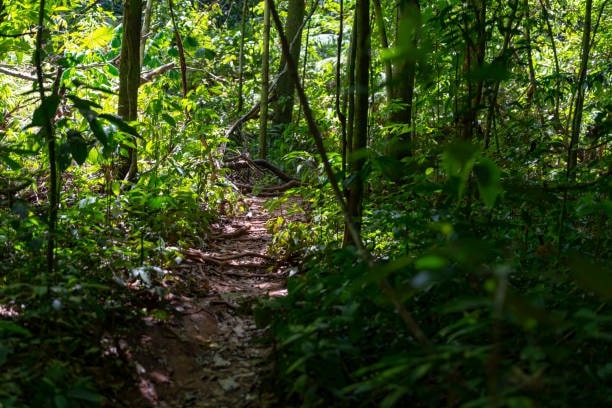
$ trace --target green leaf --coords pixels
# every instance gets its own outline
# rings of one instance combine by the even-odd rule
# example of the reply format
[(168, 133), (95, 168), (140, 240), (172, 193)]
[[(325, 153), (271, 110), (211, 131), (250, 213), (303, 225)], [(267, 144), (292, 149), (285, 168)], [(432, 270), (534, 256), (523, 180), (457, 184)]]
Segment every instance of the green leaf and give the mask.
[(52, 95), (43, 99), (39, 107), (37, 107), (33, 114), (32, 122), (28, 127), (44, 126), (49, 123), (56, 113), (59, 105), (60, 99), (58, 95)]
[(11, 170), (18, 170), (22, 168), (22, 166), (17, 162), (10, 157), (8, 153), (2, 153), (4, 154), (0, 154), (0, 162), (2, 162), (8, 166)]
[(95, 116), (90, 116), (86, 118), (93, 133), (96, 138), (105, 148), (108, 144), (108, 137), (106, 133), (100, 123)]
[(108, 73), (115, 77), (119, 76), (119, 72), (118, 68), (111, 64), (107, 64), (105, 68)]
[(500, 82), (505, 80), (510, 77), (510, 72), (507, 65), (499, 61), (495, 61), (489, 64), (485, 63), (480, 67), (474, 69), (467, 74), (466, 77), (474, 81), (487, 81)]
[(435, 255), (429, 255), (420, 258), (415, 261), (415, 267), (418, 269), (440, 269), (448, 265), (448, 260), (442, 257)]
[(500, 170), (492, 160), (483, 157), (474, 167), (473, 170), (476, 177), (480, 194), (485, 204), (489, 209), (493, 207), (498, 196), (502, 191), (500, 180)]
[(119, 181), (114, 181), (111, 186), (111, 189), (113, 193), (115, 196), (119, 196), (120, 192), (121, 184)]
[(68, 132), (68, 140), (70, 152), (74, 160), (80, 165), (84, 163), (87, 158), (89, 150), (88, 145), (86, 141), (82, 136), (80, 132), (72, 131), (72, 130)]
[(479, 147), (467, 141), (460, 141), (447, 146), (442, 155), (442, 164), (450, 179), (452, 185), (456, 190), (458, 197), (461, 197), (466, 187), (469, 176), (479, 151)]
[(114, 115), (102, 113), (99, 117), (107, 120), (117, 126), (121, 131), (136, 137), (141, 138), (136, 128), (130, 125), (124, 121), (121, 117)]
[(66, 170), (70, 165), (71, 161), (70, 154), (70, 147), (68, 142), (63, 142), (59, 147), (57, 162), (59, 167), (59, 171), (62, 172)]
[(87, 111), (91, 111), (93, 107), (94, 108), (101, 109), (103, 108), (98, 104), (96, 102), (80, 98), (74, 95), (67, 95), (67, 98), (71, 100), (75, 107), (81, 111), (82, 110)]
[(61, 80), (60, 82), (65, 85), (74, 73), (74, 68), (69, 68), (63, 71), (61, 78)]
[(27, 336), (31, 336), (31, 332), (28, 330), (16, 324), (9, 321), (0, 320), (0, 332), (8, 332), (16, 334), (19, 334)]
[(185, 45), (191, 47), (195, 47), (199, 44), (198, 43), (197, 39), (193, 36), (190, 35), (185, 38)]
[(162, 117), (166, 123), (172, 127), (174, 127), (176, 126), (176, 122), (174, 118), (168, 114), (166, 113), (162, 113)]
[(392, 260), (385, 264), (378, 266), (378, 265), (371, 269), (364, 277), (357, 280), (356, 283), (362, 279), (364, 280), (357, 284), (365, 283), (374, 282), (384, 278), (393, 273), (397, 271), (402, 270), (410, 266), (414, 261), (414, 256), (405, 256), (397, 259)]
[(57, 395), (55, 396), (54, 397), (54, 407), (57, 408), (69, 408), (69, 404), (68, 401), (65, 396), (61, 395)]
[(83, 38), (81, 42), (81, 46), (88, 49), (97, 48), (105, 46), (113, 39), (114, 34), (113, 32), (115, 28), (108, 26), (106, 27), (100, 27), (89, 33)]

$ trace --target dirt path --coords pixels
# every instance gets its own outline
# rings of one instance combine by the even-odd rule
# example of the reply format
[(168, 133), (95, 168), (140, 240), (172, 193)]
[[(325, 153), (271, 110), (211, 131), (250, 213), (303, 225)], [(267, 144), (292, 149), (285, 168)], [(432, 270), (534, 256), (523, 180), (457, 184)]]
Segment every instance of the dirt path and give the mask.
[(261, 392), (262, 375), (270, 368), (265, 359), (269, 351), (256, 341), (263, 335), (256, 327), (249, 306), (256, 297), (282, 295), (284, 291), (284, 274), (266, 254), (271, 238), (264, 227), (270, 216), (263, 207), (263, 199), (255, 197), (246, 200), (251, 209), (244, 216), (220, 219), (214, 226), (213, 234), (207, 241), (206, 250), (185, 250), (185, 261), (169, 272), (165, 280), (168, 286), (165, 309), (170, 311), (169, 318), (147, 318), (143, 327), (118, 343), (119, 354), (123, 354), (133, 368), (132, 384), (123, 399), (114, 403), (132, 407), (265, 407), (273, 405), (272, 396)]

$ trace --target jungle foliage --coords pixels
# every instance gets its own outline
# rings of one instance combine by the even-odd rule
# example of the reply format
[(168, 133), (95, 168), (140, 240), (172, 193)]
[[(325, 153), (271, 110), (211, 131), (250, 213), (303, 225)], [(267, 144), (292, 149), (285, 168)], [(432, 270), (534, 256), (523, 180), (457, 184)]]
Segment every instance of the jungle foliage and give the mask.
[[(103, 378), (120, 378), (125, 367), (110, 357), (109, 333), (156, 312), (145, 303), (163, 293), (159, 277), (180, 259), (181, 248), (204, 246), (209, 225), (223, 212), (240, 211), (235, 180), (223, 160), (236, 155), (262, 155), (301, 182), (268, 204), (275, 208), (297, 195), (301, 204), (288, 207), (304, 221), (290, 223), (287, 216), (270, 220), (268, 227), (275, 235), (271, 253), (291, 265), (287, 297), (262, 300), (253, 311), (259, 326), (268, 328), (274, 371), (270, 384), (286, 404), (305, 407), (436, 406), (605, 406), (612, 405), (611, 316), (612, 118), (612, 4), (607, 0), (482, 1), (429, 0), (305, 2), (297, 60), (283, 29), (289, 2), (171, 1), (137, 1), (143, 13), (137, 111), (127, 117), (117, 109), (122, 87), (136, 85), (122, 80), (121, 65), (124, 7), (132, 1), (0, 0), (0, 407), (70, 407), (111, 405), (121, 385)], [(283, 125), (258, 129), (260, 95), (268, 95), (271, 119), (283, 109)], [(294, 98), (273, 99), (279, 73), (293, 80)], [(272, 12), (269, 55), (261, 47), (265, 11)], [(118, 177), (118, 165), (137, 156), (137, 173)], [(263, 54), (271, 61), (270, 81), (262, 81)]]

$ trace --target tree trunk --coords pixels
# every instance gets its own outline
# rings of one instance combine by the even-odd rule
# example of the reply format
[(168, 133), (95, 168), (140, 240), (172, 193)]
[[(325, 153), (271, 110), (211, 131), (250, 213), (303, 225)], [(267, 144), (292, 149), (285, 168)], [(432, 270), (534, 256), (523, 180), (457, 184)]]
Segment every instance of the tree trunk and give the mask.
[(567, 172), (568, 177), (572, 177), (572, 171), (577, 164), (577, 148), (579, 141), (579, 137), (581, 128), (584, 102), (584, 85), (588, 69), (588, 63), (590, 51), (591, 39), (592, 17), (592, 0), (586, 0), (585, 9), (584, 25), (581, 50), (581, 58), (580, 69), (576, 86), (576, 95), (574, 109), (574, 114), (572, 121), (570, 144), (568, 149)]
[[(355, 177), (348, 187), (347, 204), (350, 219), (359, 230), (361, 229), (364, 188), (363, 168), (365, 161), (363, 151), (367, 146), (368, 125), (369, 89), (370, 45), (369, 0), (357, 0), (355, 8), (355, 29), (353, 33), (355, 40), (355, 85), (353, 93), (354, 103), (354, 119), (352, 123), (352, 139), (350, 147), (349, 171)], [(352, 241), (348, 227), (345, 224), (344, 245), (348, 245)]]
[(458, 115), (459, 134), (463, 140), (472, 140), (475, 134), (477, 127), (478, 111), (481, 107), (484, 80), (479, 78), (475, 80), (471, 78), (471, 74), (480, 70), (483, 66), (486, 48), (486, 1), (482, 0), (468, 0), (466, 5), (467, 9), (464, 16), (465, 56), (463, 68), (463, 72), (467, 77), (466, 85), (467, 91)]
[[(281, 132), (292, 120), (292, 115), (294, 102), (295, 86), (288, 74), (285, 71), (279, 78), (276, 92), (278, 96), (275, 108), (273, 121), (275, 126), (279, 127)], [(301, 48), (301, 30), (305, 12), (305, 4), (304, 0), (289, 0), (287, 17), (284, 28), (284, 31), (290, 43), (291, 56), (296, 65), (299, 66), (299, 59)], [(286, 59), (283, 54), (280, 63), (280, 71), (285, 70)]]
[(260, 126), (258, 156), (261, 159), (265, 159), (267, 155), (267, 129), (268, 109), (269, 87), (269, 59), (270, 15), (269, 5), (267, 1), (264, 4), (264, 27), (262, 48), (262, 67), (261, 90)]
[(398, 23), (395, 46), (400, 50), (401, 56), (394, 65), (392, 88), (392, 98), (402, 106), (391, 115), (391, 122), (398, 124), (404, 124), (405, 128), (398, 134), (390, 144), (390, 154), (397, 158), (410, 156), (412, 149), (412, 116), (418, 42), (421, 23), (420, 5), (418, 0), (401, 0), (398, 10)]
[[(125, 0), (124, 5), (122, 42), (120, 60), (119, 75), (120, 79), (118, 109), (118, 115), (126, 122), (137, 120), (138, 116), (138, 91), (140, 79), (140, 51), (142, 23), (142, 14), (143, 4), (142, 0)], [(137, 142), (134, 137), (129, 144), (122, 144), (121, 149), (126, 154), (121, 154), (115, 167), (115, 179), (121, 179), (134, 180), (137, 172)]]

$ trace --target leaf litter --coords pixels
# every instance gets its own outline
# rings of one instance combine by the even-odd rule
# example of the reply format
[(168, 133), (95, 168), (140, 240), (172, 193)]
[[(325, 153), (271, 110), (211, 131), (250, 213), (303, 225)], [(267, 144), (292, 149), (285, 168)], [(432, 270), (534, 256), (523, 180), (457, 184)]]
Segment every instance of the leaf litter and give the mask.
[(179, 408), (268, 407), (275, 406), (275, 398), (262, 384), (271, 368), (267, 358), (272, 351), (260, 341), (265, 331), (256, 327), (249, 305), (258, 298), (283, 294), (287, 271), (266, 254), (271, 238), (264, 225), (272, 215), (264, 209), (262, 198), (252, 197), (247, 200), (250, 206), (245, 216), (222, 217), (216, 225), (217, 231), (209, 237), (210, 244), (205, 248), (189, 248), (184, 251), (185, 260), (167, 273), (173, 278), (163, 301), (151, 308), (164, 308), (171, 313), (149, 313), (149, 316), (167, 316), (163, 318), (147, 317), (139, 327), (129, 328), (128, 333), (117, 341), (118, 354), (132, 369), (131, 378), (125, 379), (123, 390), (109, 406)]

